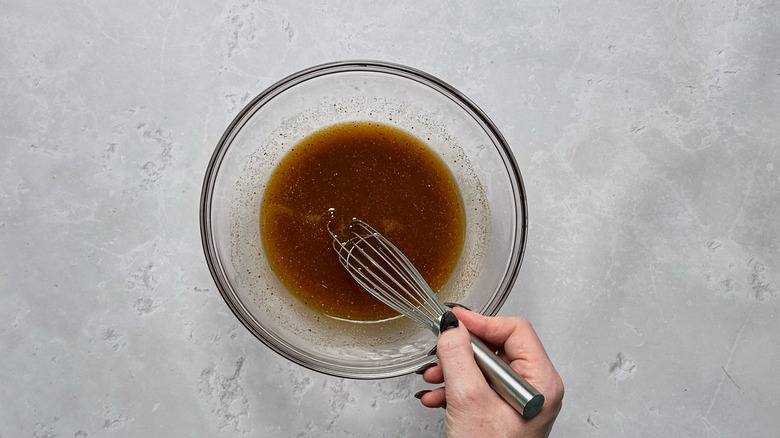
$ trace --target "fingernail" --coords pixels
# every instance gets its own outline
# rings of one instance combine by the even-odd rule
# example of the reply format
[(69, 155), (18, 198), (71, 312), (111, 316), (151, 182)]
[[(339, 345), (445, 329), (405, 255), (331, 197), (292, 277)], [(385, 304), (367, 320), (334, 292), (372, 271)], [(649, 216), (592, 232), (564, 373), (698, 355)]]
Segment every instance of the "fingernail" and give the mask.
[(444, 332), (449, 329), (454, 328), (459, 326), (459, 322), (456, 316), (450, 311), (446, 311), (442, 316), (440, 320), (440, 327), (439, 332), (440, 334)]
[(444, 305), (451, 308), (458, 307), (471, 311), (471, 309), (461, 304), (452, 302), (445, 302)]
[(429, 363), (425, 364), (415, 371), (416, 374), (421, 375), (427, 370), (436, 366), (437, 364), (434, 362)]
[(432, 391), (428, 390), (421, 390), (414, 394), (414, 397), (418, 399), (421, 399), (423, 395), (427, 394), (428, 393)]
[(436, 355), (437, 349), (437, 345), (436, 345), (426, 354), (429, 356), (431, 356)]

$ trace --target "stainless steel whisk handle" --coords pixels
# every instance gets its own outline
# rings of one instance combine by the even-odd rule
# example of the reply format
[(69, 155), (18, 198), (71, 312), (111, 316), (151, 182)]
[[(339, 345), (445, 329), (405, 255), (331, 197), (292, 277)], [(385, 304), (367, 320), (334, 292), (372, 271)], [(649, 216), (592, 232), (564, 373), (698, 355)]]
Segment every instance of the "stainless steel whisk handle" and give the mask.
[(524, 418), (529, 419), (535, 416), (542, 408), (545, 397), (492, 351), (478, 338), (471, 334), (471, 343), (476, 362), (491, 388), (520, 413)]
[[(379, 300), (420, 325), (429, 329), (438, 337), (445, 317), (457, 319), (438, 299), (422, 276), (402, 252), (371, 226), (358, 219), (353, 219), (350, 225), (350, 237), (346, 240), (342, 240), (331, 230), (329, 221), (327, 229), (333, 239), (332, 243), (342, 265), (361, 287)], [(487, 382), (501, 397), (526, 418), (530, 419), (540, 411), (544, 402), (544, 397), (532, 386), (505, 363), (479, 339), (471, 334), (471, 343), (475, 359)]]

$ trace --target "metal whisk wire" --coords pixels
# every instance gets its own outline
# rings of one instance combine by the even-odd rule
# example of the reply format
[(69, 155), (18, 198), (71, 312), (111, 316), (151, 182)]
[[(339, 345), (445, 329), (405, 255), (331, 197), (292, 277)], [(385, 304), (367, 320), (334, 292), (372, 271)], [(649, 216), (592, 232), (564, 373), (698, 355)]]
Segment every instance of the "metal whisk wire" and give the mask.
[(342, 240), (327, 226), (332, 239), (332, 244), (339, 257), (341, 263), (352, 277), (365, 289), (382, 302), (422, 326), (438, 334), (440, 317), (446, 310), (419, 272), (402, 252), (371, 226), (360, 220), (354, 218), (349, 227), (349, 238)]
[[(447, 309), (443, 306), (422, 276), (402, 252), (371, 226), (361, 220), (353, 219), (349, 227), (349, 238), (342, 240), (331, 230), (329, 221), (327, 228), (332, 238), (332, 245), (339, 257), (340, 262), (351, 276), (367, 291), (382, 302), (420, 325), (429, 329), (438, 336), (440, 330), (441, 317)], [(491, 387), (505, 400), (526, 418), (530, 419), (540, 411), (544, 402), (544, 396), (525, 380), (480, 340), (471, 333), (471, 344), (476, 362)]]

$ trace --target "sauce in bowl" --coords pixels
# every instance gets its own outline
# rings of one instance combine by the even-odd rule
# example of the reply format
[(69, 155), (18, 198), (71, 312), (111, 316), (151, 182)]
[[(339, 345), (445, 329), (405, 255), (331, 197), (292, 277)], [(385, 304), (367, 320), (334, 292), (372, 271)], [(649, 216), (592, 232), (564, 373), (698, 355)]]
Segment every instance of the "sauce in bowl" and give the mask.
[(311, 134), (289, 151), (273, 171), (263, 196), (260, 219), (262, 241), (271, 267), (291, 293), (315, 310), (336, 318), (359, 321), (375, 321), (394, 317), (397, 313), (360, 288), (339, 263), (337, 254), (333, 251), (327, 223), (337, 235), (345, 235), (351, 218), (360, 218), (373, 226), (405, 254), (435, 291), (445, 283), (458, 260), (464, 241), (465, 216), (458, 186), (446, 165), (424, 142), (409, 133), (388, 125), (372, 122), (351, 122), (334, 125)]

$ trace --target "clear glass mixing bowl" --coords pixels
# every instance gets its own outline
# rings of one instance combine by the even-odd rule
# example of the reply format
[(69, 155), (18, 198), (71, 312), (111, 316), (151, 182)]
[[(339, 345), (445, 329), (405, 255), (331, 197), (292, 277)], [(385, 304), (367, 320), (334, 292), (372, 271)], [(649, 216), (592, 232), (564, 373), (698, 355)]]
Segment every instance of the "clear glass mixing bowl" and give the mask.
[(526, 201), (521, 175), (508, 144), (490, 119), (472, 102), (453, 87), (424, 72), (396, 64), (372, 61), (350, 61), (319, 65), (291, 75), (266, 89), (241, 110), (222, 136), (209, 163), (203, 185), (200, 208), (202, 242), (209, 269), (226, 303), (245, 327), (270, 348), (290, 360), (314, 370), (336, 376), (366, 379), (391, 377), (410, 373), (431, 359), (426, 355), (437, 339), (430, 333), (401, 317), (378, 322), (355, 322), (333, 319), (302, 304), (283, 287), (266, 260), (260, 237), (260, 206), (267, 179), (282, 156), (306, 136), (326, 126), (348, 121), (374, 121), (392, 125), (415, 135), (435, 150), (449, 167), (461, 192), (467, 217), (464, 249), (453, 274), (438, 294), (443, 301), (454, 301), (487, 315), (495, 315), (510, 293), (520, 267), (526, 240)]

